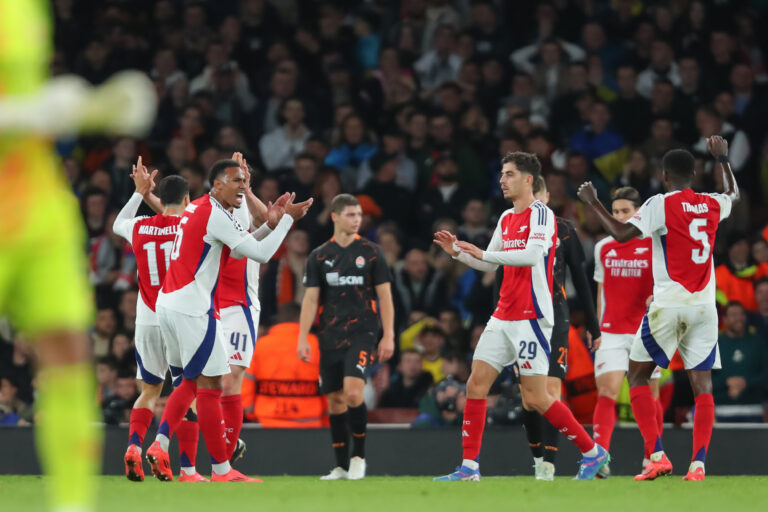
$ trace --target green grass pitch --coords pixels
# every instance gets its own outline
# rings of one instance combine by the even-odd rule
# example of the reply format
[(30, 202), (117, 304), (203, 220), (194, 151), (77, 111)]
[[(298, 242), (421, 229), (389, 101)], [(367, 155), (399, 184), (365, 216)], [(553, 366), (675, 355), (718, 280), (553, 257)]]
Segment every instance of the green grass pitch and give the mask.
[[(165, 511), (202, 512), (300, 511), (321, 512), (363, 512), (500, 511), (509, 510), (555, 512), (601, 511), (628, 512), (634, 511), (733, 512), (768, 510), (768, 476), (708, 477), (705, 482), (681, 482), (679, 474), (652, 482), (635, 482), (629, 477), (614, 477), (604, 481), (574, 482), (568, 477), (558, 477), (555, 482), (537, 482), (531, 477), (486, 477), (480, 482), (437, 483), (426, 477), (369, 477), (362, 481), (321, 482), (316, 477), (266, 477), (262, 484), (200, 484), (162, 483), (153, 479), (137, 484), (115, 476), (99, 477), (99, 510), (107, 512)], [(4, 512), (44, 512), (43, 478), (32, 476), (0, 476), (0, 509)]]

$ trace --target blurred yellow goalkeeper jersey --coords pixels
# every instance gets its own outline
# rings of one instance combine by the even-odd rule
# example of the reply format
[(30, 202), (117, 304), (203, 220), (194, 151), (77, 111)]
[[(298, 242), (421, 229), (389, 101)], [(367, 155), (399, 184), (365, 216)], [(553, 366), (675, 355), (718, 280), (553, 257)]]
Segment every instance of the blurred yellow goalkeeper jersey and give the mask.
[[(14, 324), (24, 332), (32, 335), (51, 330), (84, 330), (91, 318), (92, 299), (86, 277), (85, 238), (77, 201), (63, 176), (51, 140), (34, 134), (0, 131), (0, 315), (8, 314)], [(51, 26), (47, 0), (0, 0), (0, 100), (9, 101), (38, 92), (48, 79), (51, 51)]]

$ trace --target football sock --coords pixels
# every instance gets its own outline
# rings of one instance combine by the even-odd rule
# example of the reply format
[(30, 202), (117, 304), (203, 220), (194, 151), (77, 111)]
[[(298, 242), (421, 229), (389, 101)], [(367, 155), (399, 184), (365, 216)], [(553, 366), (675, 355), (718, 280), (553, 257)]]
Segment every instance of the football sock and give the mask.
[(349, 435), (347, 423), (347, 412), (340, 414), (330, 414), (329, 417), (332, 441), (332, 445), (334, 449), (337, 465), (345, 470), (349, 469)]
[(486, 420), (486, 415), (487, 399), (467, 399), (463, 417), (462, 436), (463, 460), (478, 461), (482, 444), (482, 438)]
[(523, 409), (522, 413), (523, 425), (531, 452), (534, 459), (543, 458), (542, 431), (542, 419), (540, 414), (534, 410), (529, 410)]
[(657, 421), (659, 436), (663, 435), (664, 411), (663, 405), (660, 399), (656, 399), (655, 401), (657, 417)]
[(708, 446), (710, 442), (715, 416), (715, 407), (712, 394), (701, 394), (695, 397), (694, 425), (693, 426), (693, 452), (692, 461), (697, 461), (705, 463)]
[(197, 421), (182, 421), (178, 427), (176, 433), (179, 445), (180, 465), (183, 472), (189, 475), (193, 475), (196, 471), (196, 458), (199, 436), (199, 425)]
[(102, 434), (96, 404), (95, 378), (90, 363), (44, 368), (38, 374), (39, 389), (38, 406), (39, 416), (35, 431), (38, 451), (43, 469), (48, 476), (48, 497), (52, 509), (90, 510), (94, 508), (96, 493), (96, 475), (99, 471), (101, 460)]
[(237, 443), (243, 423), (243, 412), (242, 399), (240, 394), (221, 397), (221, 407), (226, 429), (226, 434), (228, 457), (229, 460), (237, 446)]
[(547, 421), (543, 421), (541, 422), (543, 434), (544, 454), (544, 461), (549, 462), (554, 464), (558, 449), (560, 435), (558, 429), (553, 426), (552, 424)]
[(633, 413), (644, 440), (644, 445), (646, 456), (650, 458), (650, 455), (663, 450), (656, 417), (656, 405), (651, 391), (648, 385), (634, 386), (630, 390), (630, 398)]
[(555, 400), (548, 410), (543, 415), (558, 431), (569, 438), (579, 449), (582, 454), (588, 455), (595, 447), (595, 443), (580, 424), (576, 420), (571, 411), (560, 400)]
[(198, 389), (197, 394), (198, 421), (200, 430), (203, 435), (211, 460), (212, 466), (215, 474), (224, 474), (230, 471), (229, 459), (227, 452), (224, 424), (221, 407), (221, 389)]
[(180, 385), (175, 389), (168, 398), (158, 429), (156, 439), (160, 444), (164, 451), (168, 451), (170, 439), (178, 427), (192, 403), (195, 399), (197, 391), (196, 381), (184, 379)]
[(615, 400), (605, 396), (599, 396), (597, 402), (593, 415), (593, 436), (596, 442), (609, 451), (612, 435), (615, 425), (616, 417)]
[(352, 435), (352, 451), (351, 456), (356, 457), (365, 458), (365, 443), (367, 424), (367, 409), (364, 402), (356, 407), (349, 407), (348, 409), (350, 430)]
[(135, 408), (131, 410), (129, 428), (129, 445), (135, 445), (141, 450), (145, 436), (154, 416), (152, 411), (147, 408)]

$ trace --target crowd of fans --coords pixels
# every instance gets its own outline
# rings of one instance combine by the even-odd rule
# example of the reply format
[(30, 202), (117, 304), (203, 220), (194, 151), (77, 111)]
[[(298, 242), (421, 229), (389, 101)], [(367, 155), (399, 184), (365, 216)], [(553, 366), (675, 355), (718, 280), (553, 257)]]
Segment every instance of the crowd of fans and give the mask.
[[(706, 149), (705, 138), (719, 133), (729, 142), (731, 162), (743, 196), (721, 228), (714, 251), (721, 317), (723, 370), (715, 375), (716, 404), (726, 407), (720, 418), (749, 415), (761, 419), (768, 396), (768, 229), (764, 232), (768, 199), (768, 95), (768, 36), (758, 29), (768, 18), (759, 1), (650, 1), (620, 0), (513, 2), (486, 0), (218, 0), (214, 2), (171, 0), (55, 0), (55, 74), (76, 73), (97, 84), (123, 68), (144, 69), (155, 83), (159, 102), (156, 124), (146, 138), (58, 140), (63, 170), (82, 206), (97, 312), (90, 332), (105, 422), (123, 422), (137, 394), (133, 340), (137, 296), (135, 262), (131, 247), (111, 231), (114, 216), (134, 191), (129, 171), (138, 156), (163, 176), (178, 174), (189, 180), (192, 200), (207, 192), (206, 170), (217, 160), (241, 151), (254, 169), (252, 187), (264, 202), (276, 199), (285, 189), (316, 200), (307, 217), (297, 224), (272, 262), (262, 266), (260, 335), (265, 335), (280, 304), (301, 302), (303, 266), (309, 251), (331, 236), (330, 200), (342, 190), (357, 195), (364, 209), (363, 235), (381, 244), (392, 272), (399, 346), (394, 362), (377, 366), (367, 390), (368, 407), (420, 409), (415, 425), (455, 424), (460, 416), (471, 353), (493, 308), (496, 276), (470, 270), (432, 246), (432, 233), (443, 228), (483, 248), (505, 204), (497, 186), (501, 155), (518, 150), (535, 153), (541, 161), (554, 213), (576, 222), (591, 276), (594, 243), (604, 235), (595, 216), (577, 202), (576, 188), (589, 179), (607, 204), (613, 187), (632, 185), (646, 198), (663, 190), (658, 163), (667, 149), (688, 147), (697, 159), (697, 190), (720, 191), (723, 181)], [(2, 328), (0, 348), (0, 424), (32, 422), (34, 389), (29, 355), (10, 328)], [(516, 406), (511, 375), (503, 375), (494, 394), (497, 421), (514, 420)], [(574, 326), (582, 325), (579, 303), (569, 286)], [(685, 391), (676, 389), (677, 405), (686, 406)]]

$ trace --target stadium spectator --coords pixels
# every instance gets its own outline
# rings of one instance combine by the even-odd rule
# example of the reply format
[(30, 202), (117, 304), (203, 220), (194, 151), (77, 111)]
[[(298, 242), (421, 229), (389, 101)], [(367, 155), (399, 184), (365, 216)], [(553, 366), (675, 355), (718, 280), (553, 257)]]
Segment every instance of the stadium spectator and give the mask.
[(466, 386), (453, 379), (449, 378), (439, 383), (430, 394), (426, 395), (420, 402), (418, 415), (411, 425), (412, 428), (422, 428), (456, 426), (461, 424), (462, 416), (466, 402)]
[(446, 342), (446, 338), (445, 334), (439, 327), (433, 326), (426, 326), (419, 332), (417, 343), (421, 350), (422, 360), (422, 369), (429, 372), (432, 376), (434, 382), (439, 382), (445, 378), (442, 368), (443, 366), (443, 359), (442, 355)]
[(405, 263), (402, 269), (395, 273), (393, 283), (393, 293), (396, 309), (400, 318), (407, 318), (414, 311), (422, 311), (435, 316), (448, 300), (445, 280), (442, 273), (429, 266), (427, 255), (423, 250), (415, 248), (410, 250), (405, 257)]
[(383, 393), (377, 407), (386, 408), (417, 408), (420, 401), (426, 394), (433, 383), (432, 374), (422, 368), (422, 356), (416, 349), (407, 349), (400, 354), (400, 361), (397, 366), (397, 371), (391, 375), (389, 385)]
[(605, 180), (610, 184), (620, 172), (627, 159), (628, 150), (622, 136), (608, 127), (611, 119), (610, 112), (608, 105), (601, 101), (594, 101), (589, 112), (589, 126), (577, 133), (570, 139), (570, 144), (573, 149), (582, 152), (593, 167), (598, 170)]
[(284, 100), (279, 109), (279, 119), (280, 126), (272, 131), (263, 135), (259, 142), (259, 147), (263, 163), (268, 171), (274, 172), (294, 167), (295, 158), (304, 151), (307, 139), (311, 136), (311, 132), (304, 123), (305, 111), (303, 102), (299, 98), (291, 97)]
[(727, 259), (715, 269), (715, 275), (717, 286), (717, 299), (719, 304), (724, 306), (731, 302), (737, 302), (749, 312), (755, 312), (757, 308), (754, 291), (754, 282), (766, 275), (767, 266), (755, 264), (750, 255), (750, 247), (747, 237), (743, 234), (736, 233), (729, 239)]
[(108, 355), (109, 349), (110, 341), (115, 332), (117, 325), (116, 313), (114, 309), (107, 307), (100, 307), (97, 311), (94, 324), (89, 331), (89, 337), (92, 344), (92, 355), (97, 358)]
[(649, 67), (642, 71), (638, 76), (637, 90), (640, 95), (646, 98), (650, 98), (653, 86), (656, 81), (663, 78), (669, 81), (676, 87), (680, 85), (680, 78), (678, 66), (674, 59), (674, 52), (669, 42), (662, 39), (657, 39), (652, 43), (651, 47)]
[(765, 340), (757, 336), (755, 331), (748, 328), (746, 311), (742, 305), (737, 302), (731, 302), (725, 308), (723, 319), (725, 329), (718, 339), (722, 364), (722, 370), (713, 373), (713, 390), (716, 406), (716, 414), (718, 421), (761, 421), (764, 416), (764, 403), (768, 397), (766, 393), (768, 381), (768, 345)]
[(768, 340), (768, 277), (762, 277), (754, 282), (754, 294), (757, 307), (757, 312), (749, 315), (749, 325), (757, 330), (758, 335), (764, 340)]

